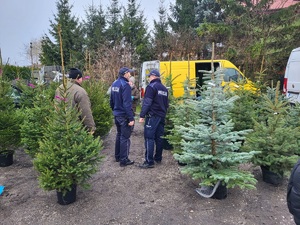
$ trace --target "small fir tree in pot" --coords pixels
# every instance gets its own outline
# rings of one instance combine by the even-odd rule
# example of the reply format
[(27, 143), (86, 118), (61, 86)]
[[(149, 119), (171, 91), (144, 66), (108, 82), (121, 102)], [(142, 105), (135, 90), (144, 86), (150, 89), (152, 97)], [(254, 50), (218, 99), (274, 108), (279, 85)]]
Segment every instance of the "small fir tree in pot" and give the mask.
[(255, 188), (256, 180), (250, 172), (239, 169), (240, 164), (249, 162), (256, 152), (236, 152), (240, 147), (245, 134), (247, 134), (250, 130), (233, 131), (234, 125), (230, 117), (230, 110), (238, 96), (227, 97), (221, 85), (223, 75), (221, 70), (214, 73), (205, 71), (205, 82), (202, 94), (202, 100), (194, 102), (199, 110), (200, 117), (195, 124), (191, 124), (188, 126), (179, 126), (177, 127), (183, 138), (181, 145), (183, 151), (179, 154), (175, 154), (175, 158), (187, 164), (181, 169), (182, 173), (191, 175), (193, 179), (200, 180), (200, 184), (201, 188), (195, 190), (201, 195), (205, 197), (214, 197), (219, 199), (226, 198), (227, 193), (227, 189), (225, 188), (223, 193), (219, 196), (212, 195), (218, 189), (214, 189), (220, 184), (219, 188), (224, 186), (230, 188), (237, 186), (244, 188)]
[(290, 172), (293, 166), (298, 160), (300, 152), (298, 139), (300, 134), (300, 127), (295, 127), (291, 122), (291, 116), (289, 115), (290, 107), (287, 101), (281, 96), (278, 83), (276, 90), (273, 90), (273, 95), (268, 94), (264, 95), (261, 103), (261, 107), (265, 113), (264, 120), (258, 121), (254, 121), (254, 131), (247, 135), (245, 143), (242, 149), (244, 151), (249, 151), (256, 150), (262, 152), (255, 155), (252, 160), (253, 164), (261, 167), (263, 174), (263, 180), (268, 183), (275, 185), (281, 184), (282, 178)]
[(15, 105), (10, 95), (12, 90), (10, 81), (6, 81), (0, 78), (0, 156), (1, 158), (0, 162), (0, 166), (10, 166), (13, 162), (13, 154), (15, 150), (20, 144), (20, 124), (22, 120), (21, 113), (19, 116), (18, 110), (20, 109), (15, 108)]
[[(56, 190), (59, 204), (70, 204), (76, 200), (76, 188), (79, 184), (84, 188), (90, 187), (87, 181), (97, 170), (98, 165), (101, 160), (99, 152), (102, 148), (102, 143), (99, 137), (95, 139), (91, 133), (88, 133), (83, 124), (78, 118), (81, 113), (77, 108), (72, 106), (72, 100), (68, 101), (68, 88), (75, 84), (68, 83), (64, 73), (64, 67), (62, 65), (63, 81), (63, 88), (60, 92), (60, 96), (56, 96), (57, 101), (47, 120), (47, 125), (44, 130), (44, 135), (39, 143), (40, 148), (33, 162), (35, 167), (39, 173), (39, 178), (40, 186), (46, 190)], [(58, 31), (60, 39), (60, 49), (62, 64), (64, 66), (63, 56), (61, 30), (58, 25)], [(73, 195), (69, 200), (69, 194)]]
[(66, 99), (67, 95), (65, 90), (64, 98), (58, 99), (53, 110), (47, 118), (47, 125), (44, 130), (44, 135), (40, 142), (39, 141), (40, 148), (33, 162), (35, 167), (39, 173), (39, 181), (42, 188), (46, 190), (55, 190), (64, 194), (71, 190), (78, 185), (80, 185), (87, 189), (88, 186), (87, 179), (97, 171), (98, 165), (101, 159), (99, 153), (102, 148), (102, 143), (99, 137), (95, 139), (84, 127), (81, 121), (78, 120), (79, 116), (79, 112), (68, 103)]

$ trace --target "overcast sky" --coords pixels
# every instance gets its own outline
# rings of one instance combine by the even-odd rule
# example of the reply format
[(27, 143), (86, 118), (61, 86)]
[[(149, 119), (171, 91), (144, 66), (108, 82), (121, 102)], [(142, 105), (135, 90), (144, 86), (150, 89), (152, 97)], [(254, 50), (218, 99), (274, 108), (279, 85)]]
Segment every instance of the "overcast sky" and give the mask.
[[(50, 25), (49, 19), (53, 20), (53, 14), (57, 14), (56, 5), (56, 0), (0, 0), (0, 26), (1, 30), (0, 35), (0, 46), (3, 62), (5, 64), (9, 58), (9, 64), (23, 66), (30, 65), (30, 60), (26, 58), (26, 46), (28, 46), (31, 41), (40, 39), (46, 32), (48, 35), (48, 32)], [(70, 0), (69, 3), (73, 5), (72, 14), (81, 19), (85, 17), (85, 10), (93, 3), (97, 6), (101, 3), (105, 11), (110, 4), (111, 0)], [(140, 10), (144, 11), (144, 16), (147, 18), (149, 27), (153, 27), (153, 19), (158, 20), (158, 14), (157, 12), (160, 4), (160, 0), (136, 0), (137, 4), (140, 4)], [(169, 9), (170, 2), (174, 3), (176, 0), (164, 0), (166, 9)], [(128, 0), (119, 0), (119, 3), (124, 6), (127, 6)]]

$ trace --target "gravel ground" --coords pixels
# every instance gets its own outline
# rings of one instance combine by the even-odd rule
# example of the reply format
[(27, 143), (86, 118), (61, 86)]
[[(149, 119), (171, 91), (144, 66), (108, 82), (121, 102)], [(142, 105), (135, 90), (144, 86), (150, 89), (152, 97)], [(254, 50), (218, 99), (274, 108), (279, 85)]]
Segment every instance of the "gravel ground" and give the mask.
[(4, 185), (5, 189), (0, 198), (0, 225), (23, 225), (27, 224), (40, 225), (52, 225), (56, 224), (67, 225), (83, 224), (94, 225), (118, 224), (135, 225), (229, 225), (243, 224), (252, 225), (269, 225), (280, 224), (285, 225), (294, 224), (292, 217), (289, 213), (286, 204), (286, 194), (287, 178), (280, 187), (274, 187), (262, 181), (260, 168), (252, 168), (248, 166), (253, 172), (258, 180), (257, 190), (242, 190), (238, 188), (229, 189), (227, 199), (219, 200), (201, 197), (194, 191), (199, 185), (188, 176), (180, 174), (180, 167), (173, 157), (171, 151), (164, 151), (162, 163), (151, 169), (144, 170), (137, 167), (137, 163), (142, 163), (144, 154), (143, 141), (143, 126), (137, 122), (131, 140), (131, 148), (130, 159), (137, 161), (133, 166), (121, 167), (114, 160), (114, 150), (115, 126), (104, 140), (104, 148), (101, 153), (106, 156), (98, 171), (90, 181), (92, 187), (88, 190), (84, 190), (79, 187), (77, 191), (77, 201), (72, 204), (63, 206), (58, 204), (55, 191), (46, 192), (39, 188), (36, 173), (33, 168), (31, 160), (21, 149), (15, 153), (13, 166), (0, 168), (0, 185)]

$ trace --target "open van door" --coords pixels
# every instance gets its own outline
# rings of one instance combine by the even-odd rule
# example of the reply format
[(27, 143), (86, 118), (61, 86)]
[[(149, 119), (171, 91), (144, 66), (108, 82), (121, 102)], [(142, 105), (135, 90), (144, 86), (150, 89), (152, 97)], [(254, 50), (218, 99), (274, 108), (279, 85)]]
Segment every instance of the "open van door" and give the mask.
[(284, 85), (286, 89), (286, 95), (289, 100), (291, 103), (300, 102), (300, 48), (295, 48), (297, 49), (292, 50), (287, 65), (285, 73)]
[(145, 93), (146, 86), (148, 85), (148, 81), (146, 75), (150, 73), (151, 70), (155, 69), (159, 70), (160, 68), (160, 62), (157, 60), (153, 61), (149, 61), (143, 62), (141, 69), (140, 75), (139, 79), (140, 89), (141, 98), (143, 98)]

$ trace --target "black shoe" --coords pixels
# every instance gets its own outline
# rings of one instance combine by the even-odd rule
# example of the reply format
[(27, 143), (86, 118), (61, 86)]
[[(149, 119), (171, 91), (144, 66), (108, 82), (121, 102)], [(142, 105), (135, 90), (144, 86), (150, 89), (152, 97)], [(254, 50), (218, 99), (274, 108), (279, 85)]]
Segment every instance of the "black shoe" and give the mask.
[(116, 158), (116, 160), (114, 161), (118, 162), (121, 160)]
[(140, 168), (146, 169), (150, 168), (154, 168), (154, 165), (152, 164), (150, 164), (146, 162), (144, 162), (144, 163), (139, 165)]
[(156, 160), (154, 161), (158, 164), (161, 164), (161, 160)]
[(132, 161), (128, 159), (125, 161), (120, 162), (120, 166), (122, 167), (126, 167), (125, 166), (134, 164), (134, 161)]

